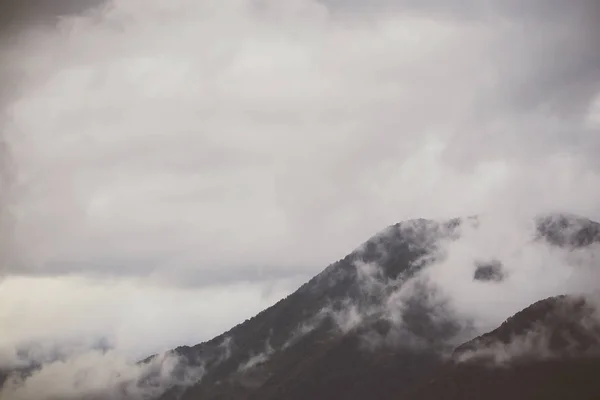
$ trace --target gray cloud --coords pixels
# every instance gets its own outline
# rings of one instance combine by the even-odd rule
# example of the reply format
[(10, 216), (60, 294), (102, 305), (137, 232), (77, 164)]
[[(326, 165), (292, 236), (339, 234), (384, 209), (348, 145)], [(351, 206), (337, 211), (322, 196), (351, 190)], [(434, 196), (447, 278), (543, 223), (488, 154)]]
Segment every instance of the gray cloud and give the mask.
[(177, 386), (187, 386), (202, 379), (202, 367), (191, 367), (173, 353), (162, 354), (147, 362), (138, 364), (130, 362), (113, 351), (103, 352), (93, 351), (72, 357), (67, 360), (48, 363), (24, 376), (17, 374), (10, 376), (4, 385), (0, 394), (3, 399), (15, 400), (28, 399), (75, 399), (83, 397), (93, 399), (111, 398), (116, 399), (140, 399), (155, 398), (168, 389)]
[(12, 31), (26, 29), (33, 24), (42, 23), (53, 24), (59, 18), (80, 13), (100, 5), (104, 3), (104, 0), (30, 0), (25, 2), (20, 1), (16, 2), (3, 2), (0, 8), (0, 25), (4, 31)]
[[(531, 157), (531, 151), (539, 152), (535, 157), (558, 151), (579, 152), (587, 149), (590, 161), (598, 150), (597, 142), (588, 140), (594, 135), (581, 124), (599, 90), (600, 40), (600, 8), (595, 0), (579, 0), (567, 3), (559, 1), (437, 1), (375, 1), (371, 2), (322, 0), (333, 11), (372, 11), (377, 14), (399, 12), (435, 19), (443, 19), (481, 28), (476, 36), (489, 29), (497, 33), (490, 42), (490, 51), (482, 54), (494, 67), (483, 67), (473, 78), (486, 75), (489, 86), (481, 85), (477, 88), (482, 95), (471, 111), (474, 125), (460, 126), (462, 140), (457, 140), (449, 148), (451, 154), (458, 153), (452, 159), (460, 163), (477, 164), (486, 156), (515, 157)], [(464, 90), (473, 90), (474, 85), (467, 85)], [(470, 153), (472, 148), (477, 151), (476, 155)], [(471, 141), (477, 142), (469, 147)]]

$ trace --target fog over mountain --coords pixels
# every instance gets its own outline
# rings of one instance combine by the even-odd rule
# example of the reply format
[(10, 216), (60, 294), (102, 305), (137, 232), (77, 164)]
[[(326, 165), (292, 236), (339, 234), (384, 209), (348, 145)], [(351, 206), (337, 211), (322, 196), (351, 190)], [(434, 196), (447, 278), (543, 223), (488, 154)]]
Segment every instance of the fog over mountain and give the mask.
[[(332, 264), (283, 300), (211, 340), (192, 346), (181, 346), (165, 354), (150, 357), (139, 363), (128, 362), (104, 343), (97, 343), (95, 350), (71, 348), (71, 354), (54, 352), (54, 359), (42, 360), (33, 365), (24, 363), (36, 350), (20, 354), (21, 367), (8, 373), (2, 394), (9, 399), (60, 399), (85, 398), (138, 399), (142, 398), (185, 399), (357, 398), (411, 398), (414, 394), (429, 396), (440, 392), (436, 385), (419, 389), (438, 370), (464, 377), (463, 367), (444, 366), (450, 355), (462, 364), (483, 358), (504, 367), (514, 359), (526, 358), (534, 363), (529, 369), (537, 375), (547, 376), (535, 363), (564, 356), (593, 357), (600, 355), (600, 316), (597, 311), (600, 270), (597, 265), (600, 224), (570, 215), (548, 215), (525, 223), (505, 224), (505, 231), (500, 230), (498, 221), (484, 217), (455, 219), (442, 223), (423, 219), (407, 221), (388, 227), (341, 260)], [(474, 278), (484, 255), (495, 261), (491, 265), (502, 269), (503, 279), (489, 281)], [(563, 292), (572, 296), (555, 302), (537, 300)], [(498, 238), (494, 248), (481, 246), (486, 236)], [(584, 296), (587, 306), (580, 307), (580, 296)], [(507, 317), (519, 313), (496, 329)], [(492, 381), (489, 390), (499, 383)], [(502, 235), (509, 232), (511, 240)]]
[[(486, 1), (226, 0), (218, 2), (182, 0), (29, 1), (0, 4), (0, 370), (47, 365), (29, 381), (31, 390), (56, 384), (56, 394), (67, 396), (111, 390), (134, 395), (196, 380), (204, 365), (181, 369), (170, 353), (141, 366), (135, 361), (184, 345), (192, 346), (210, 340), (297, 290), (304, 283), (339, 270), (324, 267), (345, 256), (384, 227), (403, 222), (380, 236), (422, 219), (436, 226), (459, 216), (463, 220), (455, 236), (427, 236), (396, 254), (413, 258), (391, 262), (394, 267), (381, 276), (386, 257), (368, 263), (355, 258), (344, 268), (359, 284), (329, 288), (337, 275), (322, 281), (324, 298), (339, 296), (331, 303), (314, 301), (315, 313), (300, 320), (307, 331), (323, 315), (333, 316), (341, 332), (349, 332), (374, 318), (402, 325), (408, 303), (424, 295), (431, 310), (442, 310), (441, 320), (461, 321), (447, 342), (455, 346), (498, 327), (507, 318), (539, 300), (558, 295), (597, 291), (597, 249), (592, 221), (599, 221), (600, 81), (599, 7), (597, 1)], [(262, 363), (290, 338), (285, 332), (279, 344), (260, 340), (250, 355), (241, 352), (235, 368)], [(409, 265), (424, 267), (401, 286), (395, 269)], [(225, 340), (213, 356), (228, 354)], [(32, 392), (11, 391), (26, 399)]]

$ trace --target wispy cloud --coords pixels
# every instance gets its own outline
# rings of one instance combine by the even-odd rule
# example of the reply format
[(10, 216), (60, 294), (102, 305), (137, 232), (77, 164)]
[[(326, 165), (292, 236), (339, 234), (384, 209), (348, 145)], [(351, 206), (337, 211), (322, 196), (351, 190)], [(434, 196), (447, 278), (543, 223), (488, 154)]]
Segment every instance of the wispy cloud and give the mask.
[[(600, 230), (598, 224), (568, 216), (576, 228), (560, 230), (563, 241), (557, 243), (554, 236), (540, 236), (540, 218), (513, 218), (506, 215), (484, 215), (474, 219), (465, 219), (448, 237), (441, 236), (436, 245), (420, 241), (418, 235), (412, 237), (414, 247), (423, 246), (428, 251), (424, 259), (416, 258), (411, 261), (421, 266), (413, 274), (401, 274), (398, 278), (390, 278), (392, 264), (355, 262), (358, 291), (352, 292), (353, 296), (337, 302), (333, 313), (328, 306), (320, 313), (331, 317), (344, 333), (366, 321), (384, 320), (390, 324), (386, 334), (365, 335), (370, 347), (381, 345), (438, 346), (449, 345), (448, 349), (497, 327), (507, 318), (540, 299), (566, 294), (575, 295), (589, 295), (600, 289), (600, 272), (596, 266), (600, 248)], [(481, 279), (477, 277), (482, 258), (493, 260), (493, 264), (502, 268), (502, 279)], [(388, 249), (381, 245), (369, 254), (361, 246), (360, 253), (386, 261)], [(565, 217), (549, 215), (543, 219), (559, 229)], [(582, 247), (573, 244), (584, 233), (597, 240)], [(441, 224), (423, 222), (423, 227), (431, 226), (430, 237), (434, 237)], [(385, 232), (374, 238), (374, 243), (382, 242)], [(404, 261), (404, 266), (408, 272), (412, 267)], [(412, 241), (410, 236), (404, 236), (404, 240)], [(388, 240), (403, 240), (389, 236)]]
[(199, 381), (202, 377), (202, 367), (193, 367), (183, 364), (183, 360), (172, 354), (161, 355), (144, 364), (131, 363), (112, 351), (106, 352), (87, 352), (81, 355), (68, 358), (67, 360), (48, 363), (24, 375), (14, 374), (7, 379), (0, 393), (1, 397), (8, 400), (35, 399), (62, 399), (91, 398), (138, 399), (154, 397), (175, 386), (186, 386)]

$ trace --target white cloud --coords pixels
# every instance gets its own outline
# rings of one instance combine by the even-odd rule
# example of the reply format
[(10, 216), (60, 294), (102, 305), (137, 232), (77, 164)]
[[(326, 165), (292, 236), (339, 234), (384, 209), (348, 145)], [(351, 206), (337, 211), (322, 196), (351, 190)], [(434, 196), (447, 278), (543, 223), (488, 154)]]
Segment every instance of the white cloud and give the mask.
[[(304, 15), (284, 6), (256, 10), (243, 2), (227, 2), (222, 8), (181, 2), (166, 16), (151, 7), (142, 14), (129, 2), (118, 2), (105, 19), (92, 23), (85, 18), (23, 48), (23, 62), (33, 75), (47, 77), (26, 91), (12, 106), (7, 132), (18, 167), (21, 191), (17, 206), (18, 236), (25, 243), (21, 252), (26, 264), (45, 269), (48, 263), (84, 263), (106, 258), (116, 259), (120, 267), (145, 275), (145, 259), (159, 260), (162, 268), (191, 260), (196, 268), (213, 265), (267, 264), (279, 267), (305, 265), (316, 270), (388, 222), (412, 216), (435, 213), (434, 207), (418, 207), (418, 200), (428, 195), (437, 183), (455, 180), (466, 187), (451, 213), (476, 207), (486, 194), (470, 199), (469, 190), (480, 186), (482, 176), (458, 174), (439, 164), (438, 157), (453, 123), (467, 113), (474, 94), (462, 89), (471, 85), (490, 36), (488, 30), (422, 18), (392, 16), (373, 24), (354, 26), (322, 14), (316, 3)], [(467, 48), (466, 56), (439, 68), (453, 53)], [(414, 198), (404, 192), (408, 185), (417, 193)], [(290, 8), (310, 2), (290, 3)]]
[[(600, 247), (596, 244), (580, 249), (573, 249), (553, 246), (545, 241), (535, 241), (535, 227), (532, 219), (518, 219), (508, 215), (500, 216), (484, 216), (476, 229), (466, 225), (461, 230), (461, 239), (448, 242), (443, 251), (444, 255), (439, 261), (424, 271), (424, 275), (433, 286), (437, 287), (443, 297), (449, 300), (449, 305), (458, 315), (473, 321), (477, 332), (481, 334), (498, 326), (507, 318), (540, 299), (565, 294), (581, 294), (600, 289), (600, 273), (596, 267), (596, 261), (600, 254)], [(492, 261), (499, 261), (506, 276), (501, 282), (483, 282), (473, 279), (476, 261)]]
[(180, 373), (181, 377), (176, 377), (176, 369), (181, 365), (179, 359), (173, 354), (163, 354), (144, 364), (137, 364), (127, 360), (115, 352), (97, 352), (93, 351), (72, 357), (65, 361), (57, 361), (45, 364), (25, 377), (11, 375), (5, 383), (1, 394), (3, 399), (18, 400), (32, 399), (49, 400), (56, 399), (95, 398), (138, 399), (153, 398), (175, 385), (189, 385), (202, 379), (202, 368), (186, 366), (187, 370)]
[(270, 291), (265, 292), (265, 282), (241, 283), (195, 290), (168, 288), (132, 280), (124, 280), (97, 282), (73, 277), (54, 277), (46, 278), (24, 277), (6, 279), (0, 287), (0, 319), (4, 328), (0, 337), (0, 352), (7, 353), (16, 348), (26, 349), (37, 344), (42, 344), (38, 351), (30, 354), (34, 361), (44, 361), (57, 350), (73, 354), (83, 353), (97, 341), (103, 340), (118, 353), (134, 361), (158, 351), (163, 351), (184, 344), (192, 345), (219, 334), (270, 305), (293, 289), (297, 282), (274, 281)]

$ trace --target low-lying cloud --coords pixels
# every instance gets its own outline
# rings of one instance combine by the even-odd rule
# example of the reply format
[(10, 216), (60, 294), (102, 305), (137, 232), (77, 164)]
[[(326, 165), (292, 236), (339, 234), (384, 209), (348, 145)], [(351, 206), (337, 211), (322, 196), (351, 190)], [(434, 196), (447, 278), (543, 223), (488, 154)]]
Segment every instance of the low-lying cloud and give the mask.
[[(400, 232), (405, 232), (403, 239), (428, 250), (423, 257), (411, 261), (417, 268), (415, 273), (409, 264), (406, 270), (395, 278), (391, 277), (389, 267), (359, 260), (354, 263), (357, 270), (356, 282), (360, 289), (358, 298), (349, 298), (336, 304), (336, 308), (326, 307), (321, 313), (332, 317), (332, 321), (345, 333), (375, 318), (386, 320), (390, 325), (388, 332), (382, 335), (365, 334), (370, 348), (383, 345), (420, 347), (434, 345), (447, 350), (496, 328), (511, 316), (539, 300), (559, 295), (588, 296), (591, 300), (600, 289), (600, 271), (596, 262), (600, 256), (600, 229), (597, 224), (573, 216), (551, 215), (541, 218), (516, 218), (506, 215), (484, 215), (476, 218), (463, 219), (460, 225), (417, 221), (407, 224), (410, 228), (395, 228)], [(492, 258), (493, 264), (502, 268), (502, 279), (485, 280), (476, 279), (477, 261)], [(543, 344), (530, 342), (531, 337), (540, 342), (545, 336), (533, 331), (530, 336), (519, 339), (508, 353), (524, 348), (527, 343), (534, 345), (528, 352), (535, 353)], [(421, 234), (407, 236), (407, 232), (415, 232), (414, 224), (421, 225), (426, 237), (440, 237), (433, 243), (420, 240)], [(374, 238), (374, 243), (401, 239), (393, 236), (393, 230), (386, 230)], [(540, 236), (541, 220), (558, 230), (549, 236)], [(582, 237), (596, 239), (582, 246), (572, 239)], [(385, 260), (387, 248), (379, 245), (377, 257)], [(453, 230), (440, 229), (440, 226), (454, 226)], [(561, 228), (566, 219), (572, 225)], [(365, 257), (364, 246), (358, 250)], [(559, 236), (563, 239), (558, 243), (554, 240)], [(439, 231), (447, 234), (439, 236)]]
[(509, 366), (519, 362), (544, 361), (574, 357), (597, 357), (600, 353), (600, 321), (598, 292), (590, 294), (573, 296), (563, 296), (546, 299), (534, 304), (508, 320), (496, 330), (458, 348), (453, 355), (455, 362), (482, 362), (492, 366)]
[(92, 399), (140, 399), (155, 398), (170, 388), (178, 386), (188, 386), (201, 380), (203, 371), (201, 367), (193, 367), (186, 365), (184, 360), (170, 353), (166, 353), (142, 364), (132, 363), (113, 351), (103, 352), (92, 351), (63, 360), (44, 364), (40, 367), (23, 373), (14, 373), (7, 378), (0, 394), (2, 399), (17, 400), (34, 399), (38, 400), (87, 398)]

